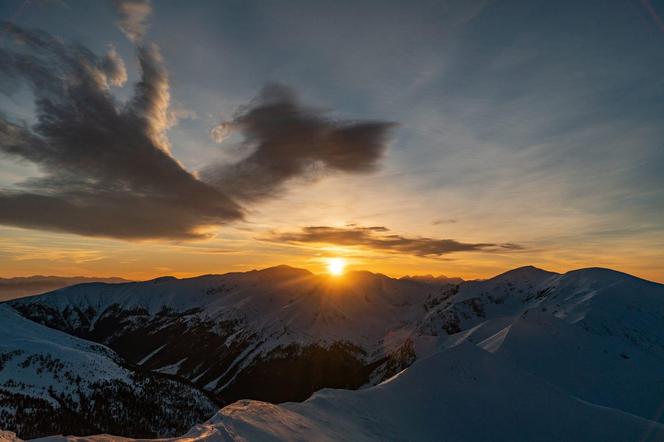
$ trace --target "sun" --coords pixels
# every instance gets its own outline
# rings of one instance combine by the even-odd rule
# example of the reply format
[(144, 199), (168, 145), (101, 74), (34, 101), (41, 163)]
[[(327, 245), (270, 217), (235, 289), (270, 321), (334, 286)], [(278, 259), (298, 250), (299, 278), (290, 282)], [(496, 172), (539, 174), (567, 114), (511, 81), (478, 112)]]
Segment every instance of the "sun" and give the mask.
[(327, 266), (328, 272), (333, 276), (339, 276), (343, 274), (345, 269), (346, 263), (345, 259), (341, 258), (329, 258)]

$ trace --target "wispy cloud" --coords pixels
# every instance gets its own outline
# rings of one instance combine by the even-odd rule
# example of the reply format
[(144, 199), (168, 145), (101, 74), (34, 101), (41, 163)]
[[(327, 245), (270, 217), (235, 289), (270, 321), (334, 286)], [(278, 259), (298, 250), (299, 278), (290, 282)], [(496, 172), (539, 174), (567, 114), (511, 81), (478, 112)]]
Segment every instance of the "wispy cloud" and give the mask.
[(109, 83), (114, 86), (121, 86), (125, 84), (127, 80), (127, 73), (125, 63), (116, 50), (115, 46), (111, 45), (109, 50), (102, 61), (101, 68), (104, 72)]
[(99, 250), (92, 250), (74, 247), (64, 247), (57, 249), (46, 249), (37, 245), (6, 243), (3, 242), (3, 246), (10, 255), (11, 261), (48, 261), (77, 264), (99, 261), (105, 259), (105, 255), (103, 251)]
[(147, 20), (152, 11), (150, 0), (113, 0), (113, 4), (119, 17), (118, 25), (124, 34), (133, 42), (137, 42), (142, 40), (146, 34), (148, 25)]

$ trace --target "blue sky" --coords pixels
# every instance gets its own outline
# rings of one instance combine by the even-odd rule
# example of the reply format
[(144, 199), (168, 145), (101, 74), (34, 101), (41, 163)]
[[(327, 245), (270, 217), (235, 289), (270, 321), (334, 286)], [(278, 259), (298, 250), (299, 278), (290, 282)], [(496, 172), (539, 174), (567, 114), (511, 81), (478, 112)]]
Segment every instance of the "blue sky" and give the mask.
[[(429, 272), (481, 277), (521, 264), (532, 264), (555, 270), (598, 265), (613, 267), (653, 279), (664, 280), (664, 89), (664, 30), (655, 14), (664, 14), (664, 3), (632, 0), (598, 1), (503, 1), (339, 2), (284, 1), (153, 2), (146, 40), (159, 45), (170, 78), (171, 110), (181, 117), (168, 131), (172, 155), (193, 173), (216, 161), (233, 161), (246, 155), (235, 136), (218, 145), (210, 139), (210, 130), (253, 99), (264, 84), (279, 83), (293, 88), (305, 104), (327, 110), (332, 118), (383, 120), (397, 123), (379, 171), (360, 175), (332, 174), (316, 180), (292, 179), (285, 194), (249, 207), (246, 220), (219, 226), (216, 236), (202, 243), (151, 241), (138, 247), (137, 242), (24, 229), (20, 226), (0, 227), (7, 251), (0, 256), (5, 275), (72, 272), (137, 277), (164, 273), (190, 274), (249, 268), (287, 261), (317, 269), (321, 259), (338, 253), (349, 257), (357, 266), (393, 274)], [(140, 74), (132, 43), (119, 31), (116, 12), (109, 1), (3, 1), (0, 16), (26, 28), (39, 28), (103, 54), (112, 43), (127, 64), (129, 82), (113, 91), (120, 100), (128, 98)], [(397, 235), (474, 243), (519, 244), (520, 250), (458, 252), (437, 256), (410, 256), (360, 245), (318, 244), (282, 244), (264, 239), (274, 232), (293, 231), (309, 226), (348, 226), (384, 226)], [(29, 89), (18, 89), (0, 97), (0, 110), (14, 120), (32, 121), (35, 112)], [(7, 189), (40, 171), (31, 164), (0, 156), (0, 186)], [(183, 262), (188, 249), (220, 250)], [(54, 244), (44, 256), (34, 253), (31, 243)], [(96, 256), (90, 260), (61, 257), (63, 241), (74, 256)]]

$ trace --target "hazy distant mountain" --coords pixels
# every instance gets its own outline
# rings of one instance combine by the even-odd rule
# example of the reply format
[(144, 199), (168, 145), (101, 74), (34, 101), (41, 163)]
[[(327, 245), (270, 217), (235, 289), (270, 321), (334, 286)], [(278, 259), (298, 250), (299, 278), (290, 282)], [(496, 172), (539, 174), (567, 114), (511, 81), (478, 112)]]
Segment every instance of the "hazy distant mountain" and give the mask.
[[(241, 399), (259, 399), (271, 402), (303, 399), (323, 387), (350, 388), (369, 387), (356, 392), (324, 390), (305, 403), (277, 405), (244, 400), (225, 407), (206, 424), (194, 427), (189, 435), (200, 440), (218, 436), (223, 440), (344, 440), (352, 433), (354, 440), (442, 440), (484, 441), (495, 440), (659, 440), (663, 435), (664, 414), (658, 412), (664, 392), (661, 368), (664, 364), (664, 286), (606, 269), (583, 269), (562, 275), (526, 266), (483, 281), (438, 284), (410, 278), (396, 280), (367, 272), (354, 272), (337, 279), (283, 266), (259, 271), (185, 279), (165, 278), (141, 283), (80, 285), (10, 303), (24, 316), (47, 325), (106, 344), (131, 361), (149, 369), (187, 379), (225, 403)], [(404, 369), (398, 377), (373, 387)]]
[(102, 282), (113, 283), (128, 282), (127, 280), (120, 278), (72, 277), (46, 276), (36, 275), (27, 277), (0, 278), (0, 301), (14, 299), (20, 297), (43, 293), (76, 284), (92, 282)]

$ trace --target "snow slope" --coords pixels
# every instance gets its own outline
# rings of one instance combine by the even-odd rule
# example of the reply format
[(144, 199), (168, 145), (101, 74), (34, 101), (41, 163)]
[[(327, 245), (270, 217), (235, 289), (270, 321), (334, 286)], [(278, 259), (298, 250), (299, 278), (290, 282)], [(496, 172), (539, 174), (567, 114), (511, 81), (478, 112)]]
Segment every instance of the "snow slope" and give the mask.
[[(24, 437), (31, 437), (62, 431), (123, 431), (140, 435), (173, 435), (187, 428), (194, 422), (211, 414), (215, 407), (204, 395), (188, 386), (169, 379), (159, 379), (151, 375), (138, 374), (123, 366), (123, 361), (114, 351), (102, 345), (86, 341), (40, 325), (21, 317), (7, 305), (0, 305), (0, 410), (0, 428), (11, 430)], [(150, 403), (151, 410), (140, 417), (141, 409), (156, 397), (162, 401), (157, 405)], [(191, 409), (175, 417), (168, 414), (177, 413), (180, 406), (187, 406)]]
[[(0, 305), (0, 351), (3, 355), (0, 373), (0, 383), (4, 385), (9, 380), (26, 382), (26, 387), (17, 391), (39, 396), (54, 402), (46, 390), (50, 387), (59, 393), (65, 391), (69, 386), (65, 383), (59, 383), (62, 376), (80, 376), (88, 382), (116, 379), (127, 382), (131, 376), (130, 372), (119, 365), (120, 359), (113, 351), (101, 345), (79, 339), (62, 332), (45, 327), (23, 318), (7, 305)], [(42, 363), (30, 364), (23, 363), (28, 357), (33, 359), (40, 354), (59, 359), (65, 366), (56, 370), (48, 370)]]
[[(664, 436), (664, 426), (617, 410), (598, 406), (582, 401), (523, 371), (504, 360), (469, 343), (465, 343), (421, 360), (391, 379), (377, 386), (360, 391), (322, 390), (303, 403), (289, 403), (277, 405), (254, 401), (240, 401), (223, 409), (205, 424), (197, 425), (183, 437), (173, 440), (192, 441), (285, 441), (302, 440), (331, 441), (351, 440), (358, 441), (438, 441), (462, 442), (535, 440), (540, 441), (601, 441), (656, 440)], [(83, 438), (65, 438), (69, 441), (99, 441), (110, 440), (105, 436)], [(47, 440), (55, 441), (64, 439), (56, 437)]]
[[(590, 332), (578, 324), (571, 324), (541, 311), (531, 311), (521, 318), (505, 332), (500, 345), (493, 352), (500, 357), (509, 361), (520, 368), (542, 378), (575, 396), (590, 402), (622, 410), (649, 419), (663, 422), (660, 409), (664, 403), (664, 358), (660, 352), (645, 351), (624, 336), (604, 336)], [(490, 339), (478, 344), (484, 348), (491, 347)]]

